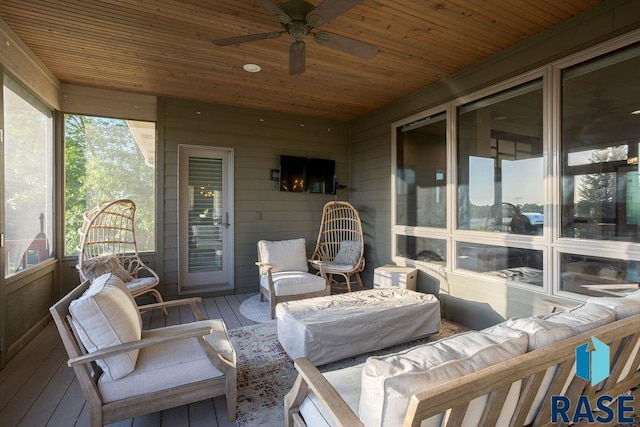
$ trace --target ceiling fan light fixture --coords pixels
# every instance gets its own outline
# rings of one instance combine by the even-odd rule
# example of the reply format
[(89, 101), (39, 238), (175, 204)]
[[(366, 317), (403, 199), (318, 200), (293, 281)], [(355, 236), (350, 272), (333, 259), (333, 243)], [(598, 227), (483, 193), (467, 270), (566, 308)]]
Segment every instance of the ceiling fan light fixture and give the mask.
[(245, 63), (242, 68), (246, 71), (252, 73), (256, 73), (261, 71), (261, 67), (259, 65), (251, 63)]

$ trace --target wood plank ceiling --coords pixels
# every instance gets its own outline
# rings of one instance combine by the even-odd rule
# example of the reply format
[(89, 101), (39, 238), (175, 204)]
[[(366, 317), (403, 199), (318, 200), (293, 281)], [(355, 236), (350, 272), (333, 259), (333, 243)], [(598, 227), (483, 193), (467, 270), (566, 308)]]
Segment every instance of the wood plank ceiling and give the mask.
[[(462, 69), (598, 4), (601, 0), (365, 0), (320, 28), (374, 45), (380, 50), (373, 59), (363, 60), (320, 45), (308, 37), (306, 73), (294, 76), (288, 74), (289, 36), (224, 47), (213, 45), (213, 40), (250, 34), (283, 30), (275, 18), (251, 0), (1, 0), (0, 16), (63, 83), (173, 97), (349, 121)], [(262, 72), (252, 74), (241, 69), (246, 62), (262, 66)], [(322, 0), (307, 0), (317, 6)]]

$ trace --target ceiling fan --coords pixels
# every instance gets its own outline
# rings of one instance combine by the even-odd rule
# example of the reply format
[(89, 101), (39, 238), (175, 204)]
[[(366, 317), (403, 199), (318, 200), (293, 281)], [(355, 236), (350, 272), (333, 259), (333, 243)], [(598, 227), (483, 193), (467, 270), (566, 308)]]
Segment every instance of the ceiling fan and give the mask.
[(284, 31), (278, 31), (227, 38), (213, 41), (215, 45), (226, 46), (279, 37), (287, 32), (294, 40), (290, 47), (289, 54), (289, 74), (296, 75), (305, 72), (306, 54), (306, 36), (312, 35), (315, 42), (324, 46), (364, 59), (372, 59), (379, 50), (376, 46), (336, 34), (324, 31), (313, 31), (317, 28), (325, 24), (363, 1), (364, 0), (325, 0), (316, 7), (305, 0), (289, 0), (279, 5), (275, 4), (273, 0), (251, 0), (255, 3), (274, 16), (284, 28)]

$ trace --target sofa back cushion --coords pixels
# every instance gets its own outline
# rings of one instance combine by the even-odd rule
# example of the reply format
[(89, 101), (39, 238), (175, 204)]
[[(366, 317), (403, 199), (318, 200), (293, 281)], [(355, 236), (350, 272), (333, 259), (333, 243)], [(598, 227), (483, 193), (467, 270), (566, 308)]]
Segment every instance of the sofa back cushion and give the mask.
[(275, 241), (259, 240), (258, 245), (259, 261), (272, 265), (272, 272), (297, 271), (308, 272), (308, 262), (306, 254), (306, 240), (303, 238), (289, 240)]
[(615, 313), (616, 320), (620, 320), (636, 314), (640, 314), (640, 300), (633, 297), (592, 297), (587, 300), (587, 303), (594, 304), (598, 304), (606, 307), (614, 311)]
[[(497, 325), (491, 332), (479, 331), (456, 335), (390, 355), (367, 358), (363, 369), (361, 394), (359, 410), (360, 418), (366, 426), (393, 426), (402, 424), (411, 396), (416, 393), (512, 358), (527, 351), (528, 338), (526, 334)], [(515, 407), (515, 400), (512, 405), (504, 404), (503, 416), (510, 417)], [(483, 409), (470, 406), (467, 411), (467, 418), (477, 416), (477, 410)], [(439, 425), (442, 417), (436, 417), (425, 424)], [(479, 398), (474, 401), (483, 406), (486, 399)], [(519, 389), (512, 395), (517, 396)]]
[(615, 321), (616, 316), (614, 310), (599, 304), (589, 303), (585, 303), (565, 312), (560, 312), (540, 315), (535, 317), (550, 322), (567, 326), (575, 330), (577, 334), (580, 334)]
[[(90, 286), (81, 297), (71, 302), (69, 309), (72, 317), (72, 321), (81, 341), (89, 353), (123, 343), (139, 340), (141, 336), (142, 324), (139, 311), (133, 298), (120, 278), (112, 274), (105, 274), (95, 279)], [(135, 368), (138, 355), (138, 349), (98, 360), (97, 363), (112, 380), (117, 380), (131, 373)]]

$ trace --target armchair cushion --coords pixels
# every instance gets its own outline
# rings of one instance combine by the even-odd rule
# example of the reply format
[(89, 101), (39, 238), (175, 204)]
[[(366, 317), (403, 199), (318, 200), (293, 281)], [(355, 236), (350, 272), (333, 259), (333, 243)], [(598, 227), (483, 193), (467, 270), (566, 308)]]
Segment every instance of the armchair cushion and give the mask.
[(289, 240), (273, 241), (262, 240), (258, 242), (258, 249), (261, 262), (268, 264), (272, 266), (272, 273), (288, 271), (295, 271), (308, 272), (308, 263), (306, 253), (306, 240), (303, 238)]
[[(366, 426), (402, 425), (412, 394), (424, 391), (446, 382), (525, 353), (527, 352), (528, 337), (524, 333), (503, 327), (496, 327), (492, 332), (472, 332), (456, 335), (390, 355), (368, 358), (364, 365), (359, 410), (359, 417)], [(479, 417), (473, 418), (477, 413), (470, 407), (466, 417), (470, 416), (475, 423)], [(512, 405), (505, 404), (503, 411), (512, 411), (516, 402)], [(517, 390), (513, 390), (508, 397), (517, 399), (519, 384)], [(477, 399), (476, 405), (483, 405), (483, 399)], [(502, 413), (508, 419), (512, 413)], [(437, 420), (433, 420), (435, 425), (440, 425)]]
[[(139, 340), (141, 336), (142, 324), (140, 314), (131, 294), (126, 287), (122, 280), (113, 274), (107, 274), (97, 277), (81, 297), (71, 302), (69, 308), (73, 322), (82, 343), (90, 353), (101, 349), (128, 342)], [(133, 350), (126, 353), (116, 355), (97, 360), (98, 364), (107, 376), (113, 380), (121, 378), (132, 372), (135, 368), (139, 350)]]
[[(272, 278), (274, 283), (275, 295), (280, 296), (296, 295), (323, 291), (326, 287), (326, 280), (322, 277), (306, 272), (294, 271), (282, 272), (272, 273)], [(269, 289), (269, 285), (268, 278), (264, 275), (260, 277), (260, 283), (265, 289)]]
[(340, 248), (333, 261), (333, 263), (337, 264), (341, 264), (353, 266), (357, 264), (360, 258), (361, 248), (360, 242), (355, 241), (345, 240), (340, 243)]
[[(125, 377), (114, 379), (104, 375), (98, 380), (98, 387), (105, 403), (140, 395), (147, 395), (158, 391), (225, 375), (211, 363), (198, 342), (196, 338), (188, 338), (141, 349), (134, 371)], [(231, 361), (235, 361), (231, 344), (224, 324), (221, 319), (207, 321), (213, 325), (213, 333), (204, 337), (208, 343), (224, 357)], [(162, 330), (149, 330), (142, 333), (143, 338), (162, 335)]]
[(118, 260), (117, 256), (113, 254), (105, 254), (83, 260), (82, 265), (82, 270), (85, 277), (92, 282), (97, 278), (105, 274), (110, 273), (114, 274), (123, 281), (126, 282), (131, 281), (133, 278), (123, 267)]

